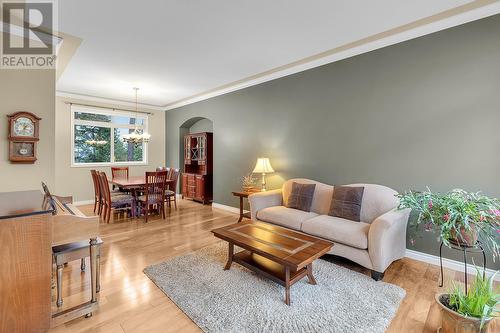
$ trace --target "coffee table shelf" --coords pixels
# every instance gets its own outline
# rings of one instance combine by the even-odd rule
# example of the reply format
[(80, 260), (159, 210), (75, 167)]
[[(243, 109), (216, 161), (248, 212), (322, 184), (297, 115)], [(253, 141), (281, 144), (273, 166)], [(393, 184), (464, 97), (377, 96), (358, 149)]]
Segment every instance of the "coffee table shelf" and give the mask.
[[(243, 266), (276, 282), (283, 286), (286, 286), (286, 267), (266, 258), (247, 250), (244, 250), (233, 255), (233, 261)], [(307, 275), (307, 268), (302, 268), (296, 271), (290, 271), (290, 285), (292, 285)]]

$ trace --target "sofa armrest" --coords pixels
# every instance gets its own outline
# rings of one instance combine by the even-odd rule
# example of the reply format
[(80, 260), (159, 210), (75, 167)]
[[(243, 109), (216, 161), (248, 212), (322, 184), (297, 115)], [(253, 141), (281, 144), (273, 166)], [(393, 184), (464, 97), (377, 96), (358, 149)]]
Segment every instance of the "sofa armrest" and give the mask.
[(251, 218), (252, 220), (256, 220), (257, 213), (258, 211), (268, 207), (279, 206), (283, 204), (282, 196), (282, 192), (281, 188), (276, 190), (266, 191), (262, 192), (258, 192), (251, 194), (248, 198), (250, 206)]
[(406, 248), (406, 232), (410, 209), (406, 209), (400, 210), (394, 209), (375, 219), (371, 224), (368, 235), (368, 249), (372, 264), (375, 271), (383, 273), (392, 262), (405, 256)]

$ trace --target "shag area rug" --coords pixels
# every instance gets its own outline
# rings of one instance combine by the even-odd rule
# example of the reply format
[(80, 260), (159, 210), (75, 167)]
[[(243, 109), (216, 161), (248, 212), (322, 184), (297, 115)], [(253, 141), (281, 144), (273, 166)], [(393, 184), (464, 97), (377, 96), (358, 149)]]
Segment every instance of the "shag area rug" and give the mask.
[(147, 267), (143, 272), (205, 332), (380, 332), (384, 332), (389, 325), (405, 295), (405, 291), (400, 287), (380, 281), (376, 282), (369, 277), (320, 259), (314, 262), (313, 271), (318, 285), (309, 285), (306, 277), (291, 287), (291, 307), (284, 304), (284, 288), (276, 283), (260, 276), (233, 262), (230, 270), (224, 271), (223, 267), (227, 260), (227, 243), (221, 242), (186, 255), (174, 258), (165, 262)]

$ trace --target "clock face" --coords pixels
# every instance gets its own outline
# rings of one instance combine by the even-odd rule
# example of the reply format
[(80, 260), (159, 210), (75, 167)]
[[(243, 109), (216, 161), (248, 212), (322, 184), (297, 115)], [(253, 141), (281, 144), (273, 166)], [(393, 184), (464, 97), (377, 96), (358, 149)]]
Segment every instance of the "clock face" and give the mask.
[(20, 117), (14, 121), (13, 126), (13, 130), (14, 136), (21, 137), (33, 137), (35, 129), (34, 124), (31, 119), (24, 117)]

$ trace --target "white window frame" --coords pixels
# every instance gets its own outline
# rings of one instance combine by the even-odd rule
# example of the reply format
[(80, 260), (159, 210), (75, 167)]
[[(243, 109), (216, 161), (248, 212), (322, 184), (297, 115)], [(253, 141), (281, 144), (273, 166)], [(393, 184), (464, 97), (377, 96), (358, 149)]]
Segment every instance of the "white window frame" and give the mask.
[[(135, 125), (118, 124), (110, 122), (103, 122), (83, 120), (75, 119), (75, 113), (81, 112), (86, 113), (99, 114), (111, 116), (120, 116), (131, 117), (144, 120), (144, 125), (138, 127), (148, 133), (148, 114), (136, 114), (135, 112), (131, 112), (105, 108), (91, 107), (76, 105), (71, 105), (70, 111), (71, 123), (71, 167), (94, 167), (140, 165), (148, 165), (148, 144), (143, 142), (143, 161), (132, 161), (114, 162), (114, 128), (127, 128), (134, 129)], [(105, 127), (110, 128), (110, 144), (111, 162), (79, 163), (75, 162), (75, 144), (74, 140), (75, 130), (75, 125), (84, 125)]]

